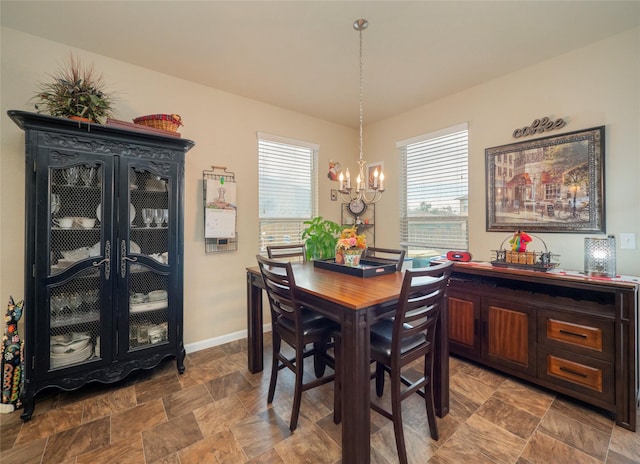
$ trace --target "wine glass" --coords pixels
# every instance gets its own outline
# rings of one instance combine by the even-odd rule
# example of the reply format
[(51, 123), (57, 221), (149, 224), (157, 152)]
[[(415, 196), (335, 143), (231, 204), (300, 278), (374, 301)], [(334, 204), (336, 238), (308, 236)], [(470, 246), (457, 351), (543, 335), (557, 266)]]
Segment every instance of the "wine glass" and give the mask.
[(159, 208), (153, 210), (153, 217), (154, 222), (156, 225), (156, 227), (161, 227), (161, 226), (163, 222), (164, 214), (163, 209)]
[(85, 186), (89, 187), (92, 183), (95, 175), (95, 168), (93, 167), (87, 168), (89, 167), (84, 167), (80, 173), (80, 177)]
[(62, 295), (52, 295), (50, 301), (52, 322), (58, 322), (61, 317), (61, 312), (65, 305)]
[(74, 292), (69, 295), (68, 300), (68, 305), (71, 310), (77, 310), (80, 306), (82, 303), (82, 295), (78, 292)]
[(51, 206), (50, 204), (52, 216), (53, 215), (55, 215), (60, 209), (61, 203), (59, 194), (51, 194)]
[(149, 228), (154, 218), (154, 210), (150, 208), (143, 208), (142, 211), (142, 218), (145, 225), (145, 227)]
[(168, 220), (169, 216), (168, 213), (168, 209), (163, 209), (163, 218), (162, 220), (164, 224), (168, 224)]
[(75, 167), (68, 168), (64, 170), (63, 175), (67, 185), (74, 185), (77, 183), (80, 172), (79, 171), (79, 167), (75, 166)]

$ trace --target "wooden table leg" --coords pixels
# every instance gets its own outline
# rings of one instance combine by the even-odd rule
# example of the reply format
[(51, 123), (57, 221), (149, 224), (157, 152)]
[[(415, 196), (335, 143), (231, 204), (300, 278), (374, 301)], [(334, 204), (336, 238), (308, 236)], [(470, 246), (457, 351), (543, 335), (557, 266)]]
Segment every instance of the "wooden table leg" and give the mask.
[(261, 283), (261, 277), (247, 271), (247, 316), (248, 368), (251, 373), (256, 373), (263, 370), (263, 326), (262, 303), (262, 288), (257, 284)]
[(342, 463), (366, 464), (370, 463), (370, 380), (369, 376), (370, 362), (370, 333), (367, 312), (345, 311), (345, 318), (342, 327), (342, 350), (341, 354), (343, 363), (342, 392)]
[(436, 327), (436, 334), (434, 364), (434, 399), (436, 415), (443, 418), (449, 411), (449, 355), (448, 326), (448, 313), (446, 305), (441, 312)]

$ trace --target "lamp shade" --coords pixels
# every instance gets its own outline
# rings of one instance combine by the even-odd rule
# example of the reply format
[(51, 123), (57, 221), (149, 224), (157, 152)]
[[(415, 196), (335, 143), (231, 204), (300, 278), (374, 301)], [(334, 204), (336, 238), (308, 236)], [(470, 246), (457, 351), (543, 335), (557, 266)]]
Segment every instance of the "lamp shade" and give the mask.
[(616, 252), (615, 237), (611, 235), (605, 238), (585, 238), (584, 245), (584, 273), (590, 276), (611, 277), (616, 277)]

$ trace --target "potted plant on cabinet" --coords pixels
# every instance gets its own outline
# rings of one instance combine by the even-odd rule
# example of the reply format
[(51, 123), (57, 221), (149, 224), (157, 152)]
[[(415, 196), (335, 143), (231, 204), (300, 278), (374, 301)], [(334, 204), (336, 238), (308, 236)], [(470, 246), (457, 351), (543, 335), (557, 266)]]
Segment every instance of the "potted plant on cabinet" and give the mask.
[(112, 105), (113, 101), (112, 94), (106, 91), (103, 75), (95, 71), (93, 65), (85, 65), (71, 53), (68, 64), (61, 66), (55, 74), (51, 74), (52, 81), (40, 83), (37, 92), (33, 98), (37, 112), (59, 117), (64, 117), (102, 123), (109, 117), (113, 116)]
[(328, 259), (335, 256), (336, 241), (342, 229), (340, 225), (332, 221), (323, 219), (320, 215), (308, 221), (303, 222), (309, 226), (302, 232), (301, 238), (305, 241), (306, 254), (308, 260), (319, 259)]

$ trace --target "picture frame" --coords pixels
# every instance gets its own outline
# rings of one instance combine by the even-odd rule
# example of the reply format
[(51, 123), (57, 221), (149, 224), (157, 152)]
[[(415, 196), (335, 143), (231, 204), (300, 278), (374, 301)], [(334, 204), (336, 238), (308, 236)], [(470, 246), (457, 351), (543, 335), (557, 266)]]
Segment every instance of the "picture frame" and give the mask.
[(587, 129), (489, 148), (485, 149), (486, 181), (486, 231), (513, 231), (518, 229), (542, 233), (605, 233), (605, 191), (604, 184), (605, 126), (600, 126)]
[(377, 168), (379, 172), (383, 172), (384, 162), (380, 161), (380, 162), (371, 163), (366, 165), (367, 171), (367, 190), (371, 191), (374, 190), (374, 173)]

